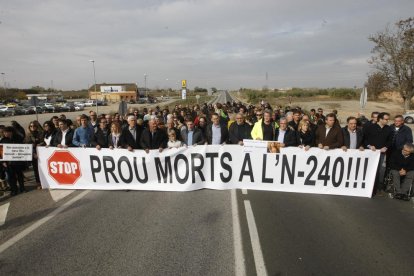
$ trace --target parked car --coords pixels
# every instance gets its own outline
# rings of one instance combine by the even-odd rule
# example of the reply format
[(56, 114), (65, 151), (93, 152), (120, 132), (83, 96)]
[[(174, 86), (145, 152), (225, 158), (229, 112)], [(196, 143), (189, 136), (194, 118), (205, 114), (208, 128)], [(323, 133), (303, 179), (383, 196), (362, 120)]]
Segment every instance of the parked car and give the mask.
[(4, 117), (7, 116), (14, 116), (15, 112), (14, 108), (12, 107), (6, 106), (2, 105), (4, 106), (0, 106), (0, 116)]
[(60, 111), (58, 112), (70, 112), (75, 111), (75, 107), (74, 104), (70, 103), (66, 103), (60, 106)]
[(29, 114), (29, 112), (28, 108), (27, 108), (20, 106), (16, 106), (14, 109), (14, 113), (15, 111), (14, 115), (24, 115)]
[(83, 111), (84, 109), (84, 105), (75, 105), (77, 104), (74, 105), (75, 111)]
[(84, 105), (86, 107), (91, 107), (96, 105), (96, 101), (92, 100), (89, 100), (85, 102)]
[(45, 103), (43, 106), (44, 111), (48, 113), (51, 113), (58, 112), (53, 104), (49, 103)]
[(75, 107), (76, 106), (80, 106), (83, 107), (85, 106), (85, 102), (74, 102)]

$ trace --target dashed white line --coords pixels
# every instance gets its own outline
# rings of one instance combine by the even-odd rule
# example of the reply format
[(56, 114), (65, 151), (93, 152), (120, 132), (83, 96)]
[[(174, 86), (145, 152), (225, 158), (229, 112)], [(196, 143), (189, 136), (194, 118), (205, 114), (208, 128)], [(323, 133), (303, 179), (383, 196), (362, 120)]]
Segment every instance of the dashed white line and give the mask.
[(87, 190), (81, 193), (64, 204), (56, 209), (45, 217), (39, 220), (16, 235), (4, 243), (0, 245), (0, 254), (19, 241), (28, 235), (42, 225), (66, 209), (71, 205), (82, 198), (90, 192), (91, 191)]
[(0, 206), (0, 226), (4, 225), (4, 224), (6, 220), (8, 211), (10, 204), (11, 203), (7, 203)]
[(247, 189), (242, 189), (242, 194), (247, 195), (248, 193)]
[(267, 273), (261, 248), (260, 243), (258, 232), (250, 202), (249, 200), (244, 200), (244, 204), (245, 208), (248, 227), (252, 246), (253, 254), (254, 259), (256, 268), (256, 274), (260, 276), (262, 275), (265, 276), (267, 275)]
[(240, 225), (238, 208), (236, 190), (232, 188), (231, 193), (232, 212), (233, 228), (233, 239), (234, 243), (235, 261), (235, 275), (238, 276), (242, 276), (246, 275), (245, 266), (245, 260), (243, 250), (241, 233), (241, 229)]

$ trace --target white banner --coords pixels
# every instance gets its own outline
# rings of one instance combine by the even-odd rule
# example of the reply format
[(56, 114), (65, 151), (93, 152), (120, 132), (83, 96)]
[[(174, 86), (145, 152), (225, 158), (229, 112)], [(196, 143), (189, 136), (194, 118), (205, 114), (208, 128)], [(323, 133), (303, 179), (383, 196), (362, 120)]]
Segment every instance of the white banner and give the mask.
[(32, 153), (33, 148), (32, 144), (0, 144), (0, 161), (32, 161), (32, 159), (33, 151)]
[(64, 189), (135, 190), (188, 191), (205, 188), (214, 189), (245, 189), (324, 194), (346, 195), (350, 196), (371, 197), (377, 167), (379, 160), (379, 152), (351, 150), (345, 152), (339, 149), (326, 151), (316, 148), (312, 148), (308, 151), (298, 148), (284, 148), (279, 154), (271, 153), (244, 152), (240, 145), (209, 146), (211, 145), (165, 150), (160, 153), (156, 149), (147, 154), (142, 149), (131, 152), (123, 149), (105, 149), (97, 150), (93, 148), (71, 148), (67, 150), (38, 147), (40, 176), (43, 188)]

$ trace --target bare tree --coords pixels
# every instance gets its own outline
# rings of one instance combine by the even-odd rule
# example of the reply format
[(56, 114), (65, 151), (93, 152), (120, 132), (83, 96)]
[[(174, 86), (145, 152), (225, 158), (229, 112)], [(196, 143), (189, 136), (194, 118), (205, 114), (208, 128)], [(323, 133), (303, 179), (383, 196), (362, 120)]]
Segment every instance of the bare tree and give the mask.
[(369, 40), (375, 43), (375, 47), (370, 51), (374, 54), (369, 61), (376, 69), (384, 74), (392, 86), (394, 88), (399, 92), (404, 100), (404, 106), (405, 110), (409, 109), (411, 99), (414, 95), (414, 18), (409, 18), (397, 22), (394, 29), (387, 28), (383, 31), (369, 37)]
[(381, 93), (388, 90), (389, 88), (389, 81), (385, 75), (381, 72), (380, 71), (376, 71), (368, 75), (368, 78), (365, 84), (365, 88), (366, 86), (368, 91), (368, 96), (373, 99), (377, 99), (380, 93)]

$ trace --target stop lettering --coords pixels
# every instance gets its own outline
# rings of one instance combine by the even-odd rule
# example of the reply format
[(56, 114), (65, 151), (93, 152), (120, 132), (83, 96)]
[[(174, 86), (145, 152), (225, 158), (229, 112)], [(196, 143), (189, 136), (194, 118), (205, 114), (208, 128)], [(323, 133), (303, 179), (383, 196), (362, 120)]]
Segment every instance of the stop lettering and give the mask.
[(80, 163), (78, 159), (76, 159), (74, 155), (68, 151), (55, 151), (52, 155), (48, 160), (48, 172), (51, 177), (60, 185), (73, 185), (78, 179), (81, 175), (80, 167)]

